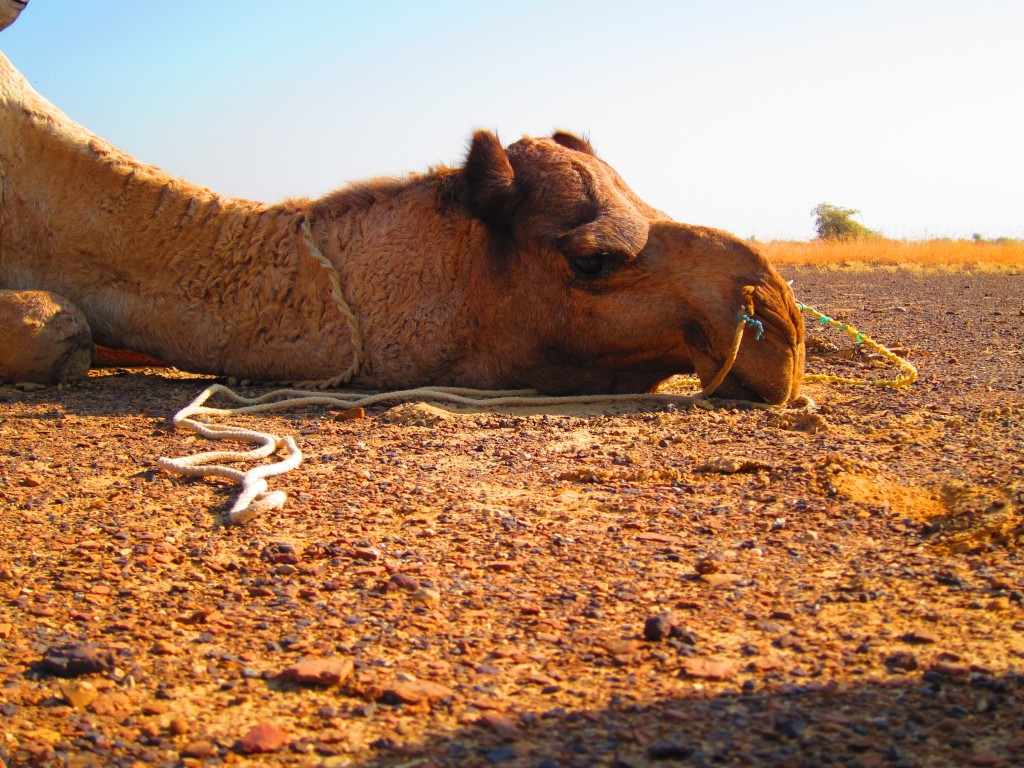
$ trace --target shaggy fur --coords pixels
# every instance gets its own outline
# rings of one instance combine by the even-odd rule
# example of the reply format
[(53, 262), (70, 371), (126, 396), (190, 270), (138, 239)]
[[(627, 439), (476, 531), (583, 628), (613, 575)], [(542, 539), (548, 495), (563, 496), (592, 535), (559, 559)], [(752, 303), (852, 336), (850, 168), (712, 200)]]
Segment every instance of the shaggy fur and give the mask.
[(17, 18), (21, 12), (27, 6), (28, 0), (0, 0), (0, 31), (11, 25)]
[[(350, 369), (358, 346), (365, 356), (351, 383), (376, 389), (441, 384), (486, 388), (534, 387), (550, 393), (644, 391), (673, 374), (696, 370), (705, 382), (716, 374), (731, 346), (744, 285), (753, 285), (756, 315), (766, 328), (759, 342), (749, 329), (735, 365), (717, 394), (785, 403), (796, 395), (804, 369), (803, 324), (788, 286), (757, 251), (723, 232), (675, 223), (639, 199), (585, 141), (569, 134), (522, 139), (505, 149), (491, 132), (475, 134), (464, 167), (357, 184), (313, 200), (293, 200), (274, 205), (223, 197), (137, 161), (89, 133), (36, 94), (6, 59), (0, 59), (0, 289), (46, 289), (80, 306), (98, 343), (146, 352), (187, 370), (266, 380), (326, 379)], [(302, 237), (304, 228), (340, 275), (343, 296), (358, 322), (359, 340), (331, 295), (331, 276)]]

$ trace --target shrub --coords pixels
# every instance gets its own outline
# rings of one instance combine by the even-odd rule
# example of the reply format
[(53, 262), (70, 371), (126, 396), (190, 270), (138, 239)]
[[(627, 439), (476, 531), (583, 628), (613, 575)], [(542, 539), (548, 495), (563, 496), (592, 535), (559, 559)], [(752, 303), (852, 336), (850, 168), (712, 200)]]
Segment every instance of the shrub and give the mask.
[(859, 210), (842, 208), (828, 203), (821, 203), (810, 212), (815, 218), (815, 228), (819, 239), (826, 240), (849, 240), (879, 237), (877, 233), (869, 229), (859, 222), (855, 221), (850, 217), (860, 214)]

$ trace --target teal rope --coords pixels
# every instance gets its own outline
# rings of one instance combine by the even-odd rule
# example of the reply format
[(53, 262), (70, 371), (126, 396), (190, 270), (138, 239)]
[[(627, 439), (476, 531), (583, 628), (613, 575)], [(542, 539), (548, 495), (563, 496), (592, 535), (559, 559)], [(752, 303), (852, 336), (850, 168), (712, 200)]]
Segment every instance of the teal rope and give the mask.
[(741, 307), (741, 312), (736, 318), (736, 322), (743, 321), (746, 325), (756, 328), (755, 339), (756, 340), (760, 341), (764, 333), (764, 327), (762, 322), (751, 316), (746, 307)]

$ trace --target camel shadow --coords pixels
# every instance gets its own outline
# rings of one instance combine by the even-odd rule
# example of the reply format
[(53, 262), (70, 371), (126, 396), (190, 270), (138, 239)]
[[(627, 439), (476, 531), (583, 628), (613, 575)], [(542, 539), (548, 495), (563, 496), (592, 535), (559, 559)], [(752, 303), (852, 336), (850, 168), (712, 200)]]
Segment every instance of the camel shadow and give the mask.
[[(617, 697), (604, 709), (558, 705), (539, 711), (478, 712), (478, 723), (463, 726), (418, 743), (381, 739), (373, 744), (377, 755), (360, 764), (365, 768), (503, 766), (510, 768), (583, 768), (587, 766), (639, 767), (652, 765), (881, 766), (1024, 765), (1024, 715), (1019, 705), (1024, 693), (1024, 678), (938, 665), (928, 670), (854, 683), (818, 682), (772, 672), (761, 678), (761, 691), (749, 682), (740, 690), (715, 692), (695, 686), (687, 695), (645, 702), (641, 693)], [(313, 744), (313, 749), (327, 756), (330, 746)]]

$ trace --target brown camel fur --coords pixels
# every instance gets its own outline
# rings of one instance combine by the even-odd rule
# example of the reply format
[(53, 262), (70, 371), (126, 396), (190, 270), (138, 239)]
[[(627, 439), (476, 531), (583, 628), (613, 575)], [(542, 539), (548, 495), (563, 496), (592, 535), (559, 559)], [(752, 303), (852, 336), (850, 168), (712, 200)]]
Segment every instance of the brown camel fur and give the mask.
[[(723, 232), (673, 222), (638, 198), (584, 140), (561, 132), (550, 138), (523, 138), (505, 149), (489, 131), (475, 133), (464, 167), (354, 184), (315, 200), (290, 200), (274, 205), (222, 196), (137, 161), (93, 135), (39, 96), (0, 53), (0, 289), (52, 291), (80, 308), (97, 343), (144, 352), (191, 371), (273, 381), (344, 379), (361, 388), (400, 388), (439, 383), (485, 389), (531, 387), (550, 393), (647, 391), (674, 374), (696, 371), (705, 383), (720, 371), (732, 347), (745, 286), (753, 286), (754, 317), (765, 327), (761, 340), (749, 326), (734, 365), (716, 394), (785, 404), (796, 396), (804, 369), (803, 324), (789, 287), (755, 249)], [(12, 381), (20, 373), (0, 361), (0, 375)], [(0, 353), (12, 343), (0, 327)]]

